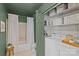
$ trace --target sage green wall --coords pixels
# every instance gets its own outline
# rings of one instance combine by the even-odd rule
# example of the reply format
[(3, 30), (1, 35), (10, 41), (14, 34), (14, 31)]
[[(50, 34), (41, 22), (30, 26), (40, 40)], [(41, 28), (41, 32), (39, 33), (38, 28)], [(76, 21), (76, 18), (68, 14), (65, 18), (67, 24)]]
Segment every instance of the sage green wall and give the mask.
[(41, 13), (40, 15), (38, 11), (36, 11), (36, 22), (35, 20), (36, 26), (36, 55), (39, 56), (44, 56), (45, 54), (45, 46), (44, 41), (45, 43), (44, 37), (43, 33), (44, 35), (44, 29), (43, 25), (44, 27), (43, 20), (40, 19), (43, 19), (43, 15)]
[[(6, 44), (6, 32), (0, 32), (0, 56), (5, 56), (5, 52)], [(0, 22), (1, 20), (5, 22), (7, 14), (5, 10), (4, 5), (0, 3)]]
[(35, 29), (36, 37), (35, 35), (36, 39), (36, 55), (39, 56), (44, 56), (45, 54), (45, 43), (44, 30), (44, 14), (43, 13), (45, 12), (50, 8), (54, 6), (54, 4), (48, 3), (50, 4), (46, 3), (48, 4), (44, 4), (36, 11), (36, 15), (35, 19), (36, 17), (35, 22)]

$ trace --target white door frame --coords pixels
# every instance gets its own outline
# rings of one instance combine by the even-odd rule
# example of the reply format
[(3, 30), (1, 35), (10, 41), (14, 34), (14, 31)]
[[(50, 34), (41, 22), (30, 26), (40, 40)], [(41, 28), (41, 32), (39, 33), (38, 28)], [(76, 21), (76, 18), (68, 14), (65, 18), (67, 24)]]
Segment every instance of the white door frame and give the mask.
[(16, 52), (19, 51), (23, 50), (24, 49), (28, 49), (32, 50), (32, 55), (36, 55), (35, 47), (34, 40), (34, 22), (32, 17), (27, 17), (27, 43), (22, 45), (18, 45), (18, 41), (19, 37), (18, 33), (19, 31), (18, 32), (19, 27), (18, 29), (19, 26), (18, 15), (12, 14), (8, 14), (8, 27), (7, 25), (8, 29), (8, 33), (7, 31), (8, 37), (6, 42), (8, 43), (6, 44), (11, 43), (13, 44), (15, 48), (14, 49), (14, 55), (16, 55)]

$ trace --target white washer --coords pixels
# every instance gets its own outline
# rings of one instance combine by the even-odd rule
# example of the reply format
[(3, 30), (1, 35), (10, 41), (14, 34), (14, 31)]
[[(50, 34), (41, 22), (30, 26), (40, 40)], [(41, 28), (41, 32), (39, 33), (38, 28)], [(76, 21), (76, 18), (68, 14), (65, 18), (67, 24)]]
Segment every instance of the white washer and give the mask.
[(45, 55), (48, 56), (58, 56), (59, 54), (58, 50), (59, 52), (58, 48), (58, 45), (56, 39), (57, 38), (52, 37), (54, 38), (51, 37), (47, 37), (49, 38), (45, 38)]

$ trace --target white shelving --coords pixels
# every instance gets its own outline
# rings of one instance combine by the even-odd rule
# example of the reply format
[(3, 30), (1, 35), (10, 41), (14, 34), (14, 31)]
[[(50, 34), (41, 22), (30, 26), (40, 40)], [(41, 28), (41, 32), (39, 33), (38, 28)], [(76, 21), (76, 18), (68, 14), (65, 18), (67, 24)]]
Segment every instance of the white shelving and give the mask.
[[(52, 55), (53, 57), (53, 55), (68, 56), (76, 56), (74, 55), (78, 56), (79, 55), (79, 51), (78, 48), (73, 47), (69, 45), (62, 43), (62, 39), (65, 37), (63, 37), (64, 35), (59, 38), (57, 38), (57, 36), (58, 34), (57, 35), (56, 33), (59, 33), (60, 36), (62, 34), (60, 33), (67, 34), (74, 34), (78, 32), (79, 31), (78, 27), (79, 29), (79, 5), (78, 7), (79, 3), (76, 7), (76, 5), (75, 3), (73, 7), (71, 7), (69, 6), (73, 4), (68, 5), (69, 8), (64, 10), (63, 11), (63, 6), (59, 8), (58, 6), (59, 11), (56, 12), (58, 13), (52, 14), (53, 15), (48, 17), (51, 23), (50, 22), (50, 26), (46, 27), (51, 29), (48, 29), (52, 32), (51, 33), (54, 33), (56, 34), (56, 35), (52, 34), (54, 35), (52, 37), (51, 35), (52, 39), (48, 38), (45, 39), (46, 50), (46, 54), (48, 55)], [(56, 39), (55, 41), (53, 40)], [(54, 13), (53, 11), (52, 13)], [(56, 37), (54, 38), (54, 36)]]
[(75, 6), (77, 7), (74, 7), (66, 9), (59, 13), (57, 13), (54, 15), (48, 18), (60, 17), (69, 15), (74, 14), (79, 12), (79, 6)]
[[(79, 23), (79, 6), (74, 6), (76, 7), (72, 7), (67, 9), (63, 9), (63, 11), (56, 13), (56, 10), (54, 8), (53, 10), (49, 12), (49, 15), (45, 15), (45, 20), (47, 21), (47, 25), (45, 27), (46, 29), (45, 30), (48, 34), (48, 36), (51, 36), (52, 27), (58, 27), (63, 26), (61, 27), (65, 26), (68, 27), (66, 26), (78, 25)], [(65, 5), (62, 5), (60, 6), (56, 9), (60, 9), (59, 10), (65, 7), (62, 7)]]
[[(68, 9), (64, 10), (63, 12), (55, 15), (51, 17), (48, 17), (53, 20), (53, 26), (55, 26), (58, 25), (56, 26), (61, 25), (65, 25), (69, 24), (67, 25), (71, 24), (69, 25), (74, 24), (78, 24), (79, 22), (79, 7), (78, 6), (70, 9)], [(61, 22), (65, 21), (64, 22), (64, 23)], [(74, 9), (75, 9), (75, 10), (74, 11)], [(62, 18), (63, 18), (63, 19), (62, 20)], [(61, 19), (61, 20), (60, 21), (60, 19)]]

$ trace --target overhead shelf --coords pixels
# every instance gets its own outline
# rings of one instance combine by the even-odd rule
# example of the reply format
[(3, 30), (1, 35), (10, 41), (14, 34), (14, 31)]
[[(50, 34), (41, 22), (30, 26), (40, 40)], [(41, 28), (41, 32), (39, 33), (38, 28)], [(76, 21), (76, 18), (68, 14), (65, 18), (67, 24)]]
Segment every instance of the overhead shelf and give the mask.
[(52, 27), (63, 26), (70, 26), (75, 25), (79, 25), (79, 23), (75, 23), (77, 24), (65, 24), (59, 25), (55, 25)]
[(49, 18), (59, 17), (66, 16), (76, 13), (78, 13), (79, 11), (79, 6), (75, 7), (63, 10), (61, 13), (56, 14), (52, 16), (49, 16)]

